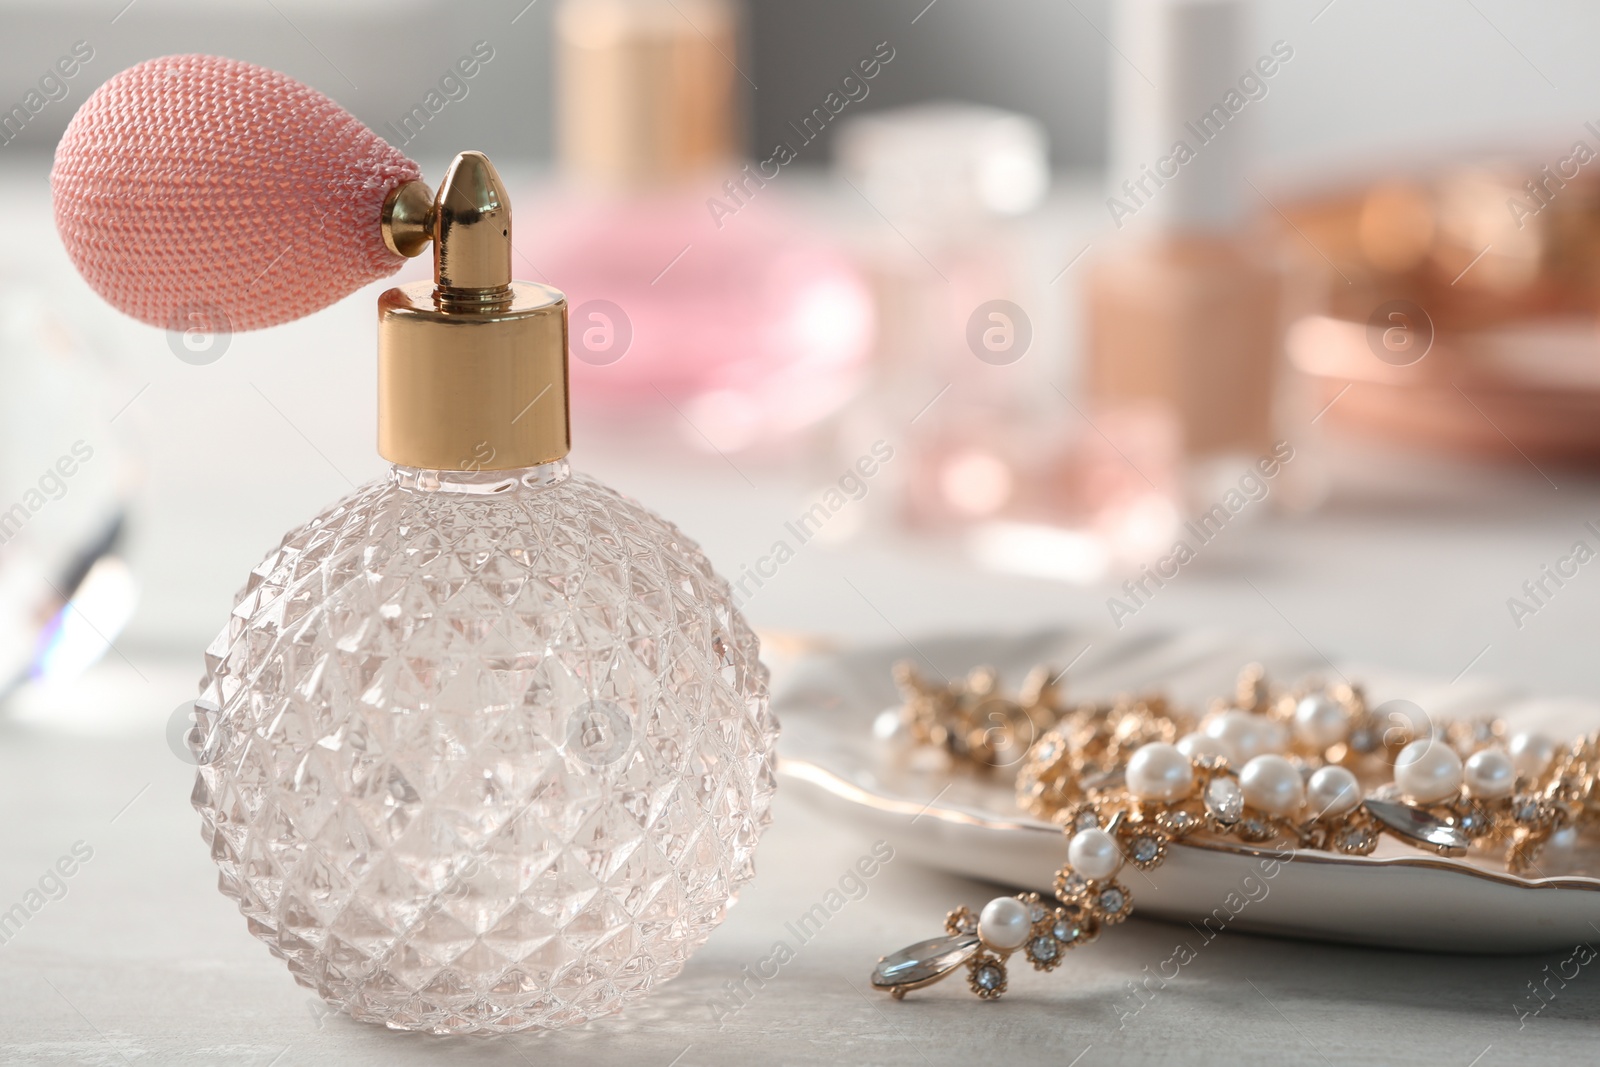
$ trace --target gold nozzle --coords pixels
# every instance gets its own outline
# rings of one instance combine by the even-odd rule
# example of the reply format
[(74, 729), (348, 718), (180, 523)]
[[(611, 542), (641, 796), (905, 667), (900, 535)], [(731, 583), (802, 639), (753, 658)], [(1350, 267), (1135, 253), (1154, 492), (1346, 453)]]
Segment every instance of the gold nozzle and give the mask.
[(567, 303), (562, 293), (548, 286), (511, 279), (511, 207), (498, 173), (483, 153), (458, 154), (435, 196), (420, 182), (405, 183), (386, 198), (382, 223), (385, 244), (400, 255), (415, 256), (432, 240), (435, 279), (392, 288), (379, 297), (379, 453), (402, 466), (451, 471), (502, 470), (533, 466), (562, 458), (571, 450), (567, 376)]
[(424, 181), (415, 180), (403, 183), (389, 192), (382, 208), (381, 230), (385, 245), (395, 254), (410, 258), (417, 256), (426, 248), (432, 239), (434, 220), (434, 194)]

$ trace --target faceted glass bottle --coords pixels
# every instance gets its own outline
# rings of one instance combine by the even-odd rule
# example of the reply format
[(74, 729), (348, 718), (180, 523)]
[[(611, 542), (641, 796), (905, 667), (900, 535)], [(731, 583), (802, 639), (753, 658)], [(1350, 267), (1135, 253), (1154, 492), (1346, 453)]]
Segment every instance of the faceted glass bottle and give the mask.
[(520, 470), (471, 473), (394, 468), (389, 480), (366, 485), (292, 533), (253, 572), (224, 630), (209, 649), (202, 696), (204, 748), (194, 796), (224, 891), (299, 981), (358, 1019), (437, 1033), (498, 1032), (566, 1026), (615, 1011), (678, 972), (752, 874), (752, 850), (769, 817), (776, 729), (756, 640), (698, 547), (669, 523), (585, 476), (570, 474), (565, 460)]
[(701, 551), (671, 524), (568, 467), (567, 302), (557, 289), (511, 280), (511, 208), (496, 170), (480, 152), (459, 154), (435, 195), (416, 182), (392, 192), (384, 237), (396, 251), (433, 244), (434, 280), (393, 287), (378, 298), (378, 446), (394, 469), (292, 532), (254, 571), (209, 657), (201, 700), (203, 749), (194, 798), (225, 892), (299, 981), (358, 1019), (440, 1034), (564, 1027), (615, 1011), (677, 973), (752, 874), (752, 850), (769, 818), (776, 730), (757, 642)]

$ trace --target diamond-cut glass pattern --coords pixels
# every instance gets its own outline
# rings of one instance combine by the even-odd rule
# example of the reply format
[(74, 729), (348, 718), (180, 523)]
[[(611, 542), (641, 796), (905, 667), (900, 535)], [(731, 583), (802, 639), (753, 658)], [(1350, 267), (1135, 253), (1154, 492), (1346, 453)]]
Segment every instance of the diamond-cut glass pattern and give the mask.
[(254, 570), (225, 629), (208, 650), (200, 707), (211, 711), (193, 798), (225, 892), (298, 981), (359, 1019), (444, 1034), (562, 1027), (615, 1011), (677, 973), (750, 877), (756, 839), (769, 820), (776, 733), (757, 642), (699, 549), (670, 524), (581, 474), (492, 495), (406, 489), (396, 480), (368, 484), (293, 533)]

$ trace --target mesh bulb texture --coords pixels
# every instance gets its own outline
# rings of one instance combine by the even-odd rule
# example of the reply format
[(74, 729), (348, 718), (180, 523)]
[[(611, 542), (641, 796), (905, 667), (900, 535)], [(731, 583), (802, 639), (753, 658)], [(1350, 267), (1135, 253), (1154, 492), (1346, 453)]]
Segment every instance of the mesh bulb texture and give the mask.
[(385, 247), (379, 226), (383, 201), (391, 188), (420, 176), (419, 167), (329, 98), (281, 73), (236, 60), (200, 55), (178, 55), (149, 60), (119, 73), (95, 91), (77, 112), (57, 148), (51, 179), (56, 224), (74, 264), (94, 289), (117, 308), (147, 323), (168, 329), (222, 332), (267, 327), (311, 314), (371, 282), (393, 274), (405, 261)]

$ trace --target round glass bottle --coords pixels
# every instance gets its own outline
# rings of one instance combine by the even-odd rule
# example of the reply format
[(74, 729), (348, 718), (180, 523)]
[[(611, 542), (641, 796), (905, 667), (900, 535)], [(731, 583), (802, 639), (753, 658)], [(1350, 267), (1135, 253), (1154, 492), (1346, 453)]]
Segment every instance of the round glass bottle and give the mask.
[[(566, 464), (564, 300), (546, 287), (451, 285), (451, 251), (459, 281), (483, 264), (468, 233), (451, 238), (449, 221), (433, 220), (438, 283), (391, 290), (380, 303), (380, 449), (396, 466), (292, 532), (256, 567), (208, 656), (200, 707), (201, 764), (193, 798), (225, 892), (299, 981), (358, 1019), (442, 1034), (562, 1027), (615, 1011), (678, 972), (752, 874), (753, 848), (769, 817), (776, 732), (756, 640), (700, 549), (666, 521)], [(509, 243), (509, 211), (488, 160), (465, 153), (442, 185), (435, 211), (448, 215), (452, 196), (477, 205), (454, 216)], [(491, 469), (407, 462), (412, 455), (456, 456), (481, 431), (483, 465), (554, 452), (554, 458)], [(520, 409), (545, 422), (536, 432), (503, 413)]]

